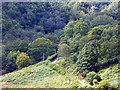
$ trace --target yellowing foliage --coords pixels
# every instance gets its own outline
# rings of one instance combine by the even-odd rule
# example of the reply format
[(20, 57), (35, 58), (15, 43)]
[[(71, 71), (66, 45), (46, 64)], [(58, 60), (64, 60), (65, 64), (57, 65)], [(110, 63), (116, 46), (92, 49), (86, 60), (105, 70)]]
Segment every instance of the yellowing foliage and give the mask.
[(90, 33), (89, 35), (88, 33), (88, 38), (91, 39), (92, 37), (92, 33)]
[(16, 63), (19, 69), (20, 69), (27, 66), (31, 63), (31, 61), (30, 57), (25, 54), (27, 53), (22, 53), (18, 56), (17, 57)]

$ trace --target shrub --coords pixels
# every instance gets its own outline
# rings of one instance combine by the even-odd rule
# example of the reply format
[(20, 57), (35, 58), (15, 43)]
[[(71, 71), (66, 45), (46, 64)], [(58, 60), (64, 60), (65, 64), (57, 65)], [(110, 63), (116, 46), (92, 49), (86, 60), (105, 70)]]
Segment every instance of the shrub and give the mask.
[(59, 73), (63, 75), (65, 75), (66, 71), (59, 66), (55, 64), (51, 64), (50, 67), (51, 68)]
[(57, 64), (52, 63), (52, 65), (51, 63), (49, 67), (52, 68)]
[(98, 88), (102, 89), (103, 88), (107, 90), (110, 86), (109, 82), (105, 80), (102, 80), (97, 87)]
[(65, 76), (67, 79), (71, 79), (71, 75), (67, 73), (66, 72)]
[(53, 61), (56, 57), (57, 59), (57, 54), (57, 53), (50, 56), (48, 56), (47, 60)]
[(86, 77), (87, 73), (89, 73), (88, 69), (87, 71), (86, 69), (82, 74), (83, 77)]
[(58, 71), (62, 68), (60, 66), (56, 65), (54, 65), (53, 68), (54, 70)]
[(17, 57), (16, 64), (18, 67), (20, 69), (24, 67), (26, 67), (31, 64), (31, 60), (29, 56), (26, 55), (26, 53), (20, 53), (19, 57), (18, 55)]
[(94, 78), (93, 83), (95, 86), (99, 84), (96, 78), (95, 80)]
[(76, 80), (72, 82), (72, 88), (78, 88), (80, 85), (78, 81)]
[(58, 72), (63, 75), (65, 75), (66, 71), (64, 69), (60, 69)]
[(96, 79), (99, 81), (101, 81), (100, 75), (99, 77), (93, 70), (92, 72), (90, 72), (87, 74), (85, 79), (87, 79), (85, 80), (91, 84), (93, 84), (93, 80)]

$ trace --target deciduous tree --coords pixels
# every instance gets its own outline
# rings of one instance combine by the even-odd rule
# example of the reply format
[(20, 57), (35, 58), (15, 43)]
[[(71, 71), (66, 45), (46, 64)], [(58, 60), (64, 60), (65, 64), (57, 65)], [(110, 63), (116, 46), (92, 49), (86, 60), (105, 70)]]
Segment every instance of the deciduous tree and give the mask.
[(18, 55), (17, 58), (16, 63), (19, 69), (26, 67), (31, 64), (31, 60), (29, 56), (28, 57), (26, 53), (20, 53), (19, 57)]
[(70, 46), (69, 46), (66, 44), (62, 44), (58, 46), (58, 55), (64, 57), (62, 58), (69, 59), (70, 57)]

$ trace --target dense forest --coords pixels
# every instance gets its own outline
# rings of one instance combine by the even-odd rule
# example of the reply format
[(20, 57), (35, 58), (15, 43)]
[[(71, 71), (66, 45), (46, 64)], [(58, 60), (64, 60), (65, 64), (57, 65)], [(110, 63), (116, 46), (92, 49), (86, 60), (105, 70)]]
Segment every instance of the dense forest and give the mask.
[[(21, 69), (25, 67), (30, 66), (48, 59), (48, 58), (52, 58), (61, 57), (65, 60), (60, 66), (64, 67), (80, 76), (87, 77), (86, 80), (92, 83), (88, 77), (88, 73), (94, 72), (93, 74), (98, 72), (103, 69), (105, 69), (112, 65), (118, 64), (119, 62), (118, 40), (119, 34), (118, 30), (119, 24), (118, 11), (119, 7), (117, 2), (2, 2), (2, 30), (3, 32), (2, 37), (3, 37), (2, 44), (3, 42), (2, 49), (2, 70), (5, 70), (6, 73), (12, 72), (16, 70)], [(97, 81), (101, 81), (100, 77), (96, 76)]]

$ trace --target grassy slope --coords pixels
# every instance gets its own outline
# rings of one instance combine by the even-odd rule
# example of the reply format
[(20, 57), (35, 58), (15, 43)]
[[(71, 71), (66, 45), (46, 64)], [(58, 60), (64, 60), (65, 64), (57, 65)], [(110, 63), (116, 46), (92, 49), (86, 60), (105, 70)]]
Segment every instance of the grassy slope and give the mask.
[(13, 82), (13, 84), (8, 86), (8, 88), (34, 88), (47, 87), (64, 88), (68, 88), (66, 87), (70, 88), (71, 86), (70, 82), (69, 84), (69, 79), (64, 75), (62, 75), (58, 74), (58, 73), (47, 66), (43, 64), (42, 63), (42, 62), (39, 63), (22, 69), (23, 70), (15, 71), (14, 72), (1, 76), (0, 75), (1, 80), (0, 78), (0, 82)]
[[(0, 82), (12, 82), (14, 83), (10, 85), (5, 88), (51, 88), (49, 87), (54, 88), (71, 88), (72, 86), (70, 82), (69, 83), (69, 79), (74, 80), (75, 80), (75, 77), (72, 76), (68, 74), (64, 75), (62, 75), (58, 73), (44, 64), (42, 63), (44, 62), (40, 62), (40, 63), (24, 68), (18, 71), (15, 71), (11, 73), (5, 74), (7, 75), (0, 76)], [(103, 79), (108, 80), (112, 86), (117, 87), (118, 87), (118, 83), (119, 81), (118, 77), (119, 73), (120, 73), (118, 68), (118, 64), (116, 64), (109, 67), (110, 68), (100, 70), (98, 73), (102, 78)], [(84, 80), (79, 81), (82, 83), (83, 81)]]
[(119, 64), (113, 64), (115, 65), (111, 65), (109, 68), (100, 70), (98, 73), (101, 77), (103, 79), (109, 81), (110, 84), (114, 87), (118, 87), (119, 82), (120, 78), (120, 69), (118, 68), (119, 66)]

